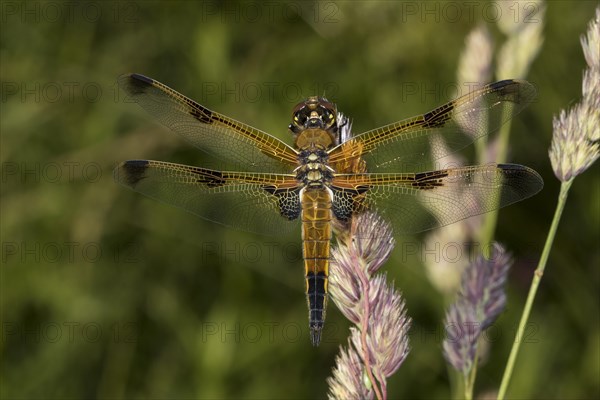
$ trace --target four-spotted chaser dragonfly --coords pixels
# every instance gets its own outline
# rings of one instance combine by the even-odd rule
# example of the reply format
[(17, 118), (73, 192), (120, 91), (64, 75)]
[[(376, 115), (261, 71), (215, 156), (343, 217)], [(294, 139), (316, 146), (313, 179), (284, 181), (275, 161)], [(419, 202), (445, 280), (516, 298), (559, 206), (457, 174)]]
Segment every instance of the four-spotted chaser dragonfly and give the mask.
[[(132, 160), (121, 163), (113, 173), (117, 182), (150, 197), (176, 206), (206, 219), (244, 230), (278, 234), (301, 226), (307, 298), (312, 343), (318, 346), (324, 321), (328, 292), (328, 275), (333, 221), (347, 222), (353, 215), (367, 209), (375, 210), (392, 223), (395, 233), (413, 233), (442, 226), (528, 198), (542, 189), (543, 180), (533, 169), (515, 164), (493, 164), (424, 171), (415, 169), (429, 160), (438, 160), (496, 129), (530, 103), (535, 96), (534, 86), (523, 80), (505, 80), (489, 84), (427, 113), (356, 135), (350, 134), (350, 121), (323, 97), (311, 97), (294, 107), (290, 126), (294, 147), (264, 132), (208, 109), (157, 81), (138, 74), (119, 77), (120, 87), (144, 109), (192, 144), (222, 161), (235, 163), (234, 170), (218, 170), (151, 160)], [(444, 139), (445, 146), (433, 140), (437, 135)]]

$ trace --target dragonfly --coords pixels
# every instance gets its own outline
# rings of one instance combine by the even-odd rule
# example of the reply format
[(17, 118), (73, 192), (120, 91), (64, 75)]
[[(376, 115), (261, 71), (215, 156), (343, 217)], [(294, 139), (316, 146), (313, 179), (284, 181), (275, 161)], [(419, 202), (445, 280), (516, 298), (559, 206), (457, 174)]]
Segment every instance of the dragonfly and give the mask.
[(337, 110), (337, 106), (323, 97), (309, 97), (294, 107), (289, 128), (293, 142), (291, 146), (276, 137), (203, 106), (154, 79), (136, 73), (120, 76), (119, 85), (129, 98), (185, 140), (221, 162), (225, 168), (215, 169), (150, 160), (131, 160), (120, 163), (114, 170), (115, 181), (146, 196), (183, 209), (202, 218), (246, 231), (280, 235), (288, 231), (301, 230), (304, 273), (310, 335), (313, 346), (319, 345), (326, 314), (331, 241), (334, 222), (346, 223), (365, 210), (374, 210), (391, 224), (395, 234), (415, 233), (446, 225), (509, 205), (532, 196), (543, 188), (543, 179), (533, 169), (517, 164), (493, 164), (434, 169), (420, 169), (461, 149), (498, 128), (535, 99), (536, 90), (528, 81), (512, 79), (490, 83), (426, 113), (353, 136), (349, 118)]

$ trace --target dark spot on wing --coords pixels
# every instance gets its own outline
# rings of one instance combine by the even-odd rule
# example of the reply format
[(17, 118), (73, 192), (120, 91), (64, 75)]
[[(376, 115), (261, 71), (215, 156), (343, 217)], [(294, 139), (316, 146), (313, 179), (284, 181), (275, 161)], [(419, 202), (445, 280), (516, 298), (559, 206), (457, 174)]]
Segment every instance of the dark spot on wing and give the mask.
[(269, 185), (267, 186), (263, 186), (263, 190), (277, 197), (279, 211), (281, 215), (289, 220), (295, 220), (301, 215), (301, 205), (299, 193), (301, 188), (279, 188), (273, 185)]
[(195, 102), (194, 101), (189, 112), (194, 118), (203, 123), (207, 124), (211, 124), (213, 121), (212, 111)]
[(544, 183), (542, 177), (535, 171), (525, 166), (516, 164), (498, 164), (497, 168), (502, 171), (504, 190), (503, 195), (509, 195), (509, 192), (505, 190), (509, 188), (517, 193), (517, 197), (515, 201), (521, 200), (532, 196), (542, 190)]
[(154, 81), (154, 80), (150, 78), (140, 74), (134, 73), (132, 73), (130, 77), (133, 79), (138, 80), (136, 81), (144, 82), (149, 85), (152, 85)]
[(202, 183), (211, 188), (225, 185), (226, 181), (223, 177), (223, 175), (221, 172), (213, 170), (201, 168), (193, 168), (190, 172), (198, 174), (197, 182)]
[(146, 77), (146, 76), (134, 73), (134, 74), (124, 76), (119, 79), (120, 84), (129, 94), (133, 95), (137, 95), (142, 94), (146, 92), (148, 87), (152, 87), (154, 82), (151, 78)]
[(342, 188), (332, 186), (333, 195), (332, 210), (336, 218), (341, 221), (344, 222), (348, 221), (353, 214), (359, 211), (359, 206), (362, 202), (357, 202), (361, 195), (369, 190), (369, 187), (364, 185), (354, 188), (356, 189)]
[(444, 126), (447, 121), (451, 119), (452, 111), (455, 106), (455, 102), (450, 102), (439, 107), (423, 115), (424, 121), (424, 127), (435, 128)]
[(509, 90), (510, 86), (516, 83), (513, 79), (508, 79), (506, 80), (498, 81), (490, 84), (488, 85), (490, 89), (494, 90), (492, 91), (497, 91), (503, 94), (514, 92), (514, 90)]
[(414, 187), (427, 190), (436, 188), (444, 186), (443, 178), (447, 177), (448, 173), (445, 169), (440, 171), (419, 173), (415, 174), (414, 181), (411, 185)]
[(149, 163), (147, 160), (130, 160), (125, 162), (120, 166), (122, 167), (115, 170), (115, 178), (116, 180), (124, 183), (133, 188), (143, 179), (145, 178), (145, 173), (148, 167)]
[(510, 79), (507, 80), (500, 81), (489, 84), (489, 88), (505, 101), (510, 101), (516, 103), (522, 102), (521, 96), (525, 95), (526, 99), (529, 93), (531, 94), (529, 90), (517, 81)]

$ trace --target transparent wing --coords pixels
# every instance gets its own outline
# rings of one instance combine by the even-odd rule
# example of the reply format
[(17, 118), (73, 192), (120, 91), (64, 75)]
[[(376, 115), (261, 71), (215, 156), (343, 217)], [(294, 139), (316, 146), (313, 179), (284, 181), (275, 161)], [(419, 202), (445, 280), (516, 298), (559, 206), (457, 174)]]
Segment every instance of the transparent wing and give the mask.
[(543, 186), (543, 181), (537, 172), (525, 166), (514, 164), (490, 164), (479, 166), (472, 166), (412, 174), (378, 173), (337, 175), (333, 181), (334, 192), (352, 194), (354, 201), (345, 203), (353, 208), (352, 212), (359, 212), (366, 209), (375, 210), (393, 225), (394, 233), (401, 234), (414, 233), (451, 224), (460, 220), (500, 208), (530, 197), (539, 192)]
[[(330, 151), (330, 163), (334, 165), (348, 165), (356, 155), (344, 149), (350, 147), (360, 147), (368, 171), (413, 171), (423, 170), (431, 162), (464, 148), (475, 140), (493, 132), (519, 112), (535, 98), (536, 92), (532, 84), (522, 80), (506, 80), (492, 83), (439, 107), (425, 114), (391, 124), (357, 135), (348, 143), (340, 145)], [(437, 133), (444, 139), (446, 146), (432, 144), (431, 137)]]
[(300, 212), (299, 191), (293, 175), (279, 174), (226, 172), (151, 160), (132, 160), (121, 163), (114, 171), (114, 180), (121, 184), (154, 199), (176, 206), (205, 219), (243, 230), (265, 234), (279, 234), (299, 228), (297, 216)]
[(118, 81), (121, 88), (137, 103), (160, 122), (180, 135), (196, 147), (218, 158), (235, 165), (235, 169), (241, 169), (254, 171), (290, 173), (297, 164), (297, 154), (294, 149), (278, 139), (268, 134), (216, 112), (210, 110), (161, 83), (139, 74), (122, 75)]

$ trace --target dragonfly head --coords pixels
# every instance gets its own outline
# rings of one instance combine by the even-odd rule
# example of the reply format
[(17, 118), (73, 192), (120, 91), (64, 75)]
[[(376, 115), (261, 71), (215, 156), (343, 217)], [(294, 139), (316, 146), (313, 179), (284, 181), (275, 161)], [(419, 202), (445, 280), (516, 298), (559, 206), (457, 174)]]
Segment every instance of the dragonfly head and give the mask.
[(322, 97), (310, 97), (296, 106), (293, 111), (293, 118), (289, 128), (296, 135), (307, 129), (322, 129), (328, 131), (337, 129), (336, 119), (337, 113), (335, 104)]

